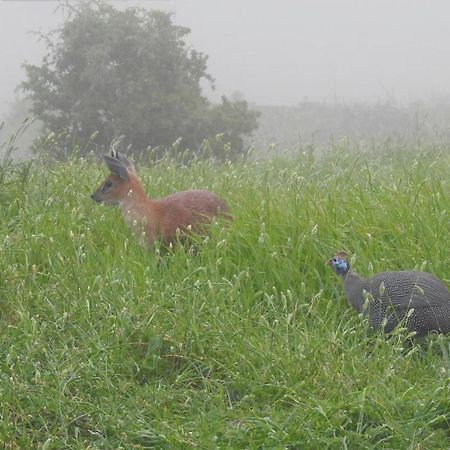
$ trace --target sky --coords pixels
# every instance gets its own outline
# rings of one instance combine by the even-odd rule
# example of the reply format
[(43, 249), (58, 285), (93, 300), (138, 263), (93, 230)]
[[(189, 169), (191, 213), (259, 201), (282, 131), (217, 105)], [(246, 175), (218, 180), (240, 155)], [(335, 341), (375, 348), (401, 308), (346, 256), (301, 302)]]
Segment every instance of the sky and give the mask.
[[(209, 55), (208, 70), (216, 80), (214, 92), (204, 91), (211, 100), (238, 92), (250, 103), (268, 105), (295, 105), (304, 100), (335, 102), (373, 102), (393, 100), (400, 104), (407, 104), (412, 101), (450, 95), (450, 2), (445, 0), (183, 0), (111, 1), (118, 8), (135, 6), (173, 11), (175, 23), (192, 29), (187, 43), (194, 48)], [(0, 112), (5, 112), (13, 101), (15, 88), (24, 77), (22, 62), (39, 63), (46, 48), (31, 31), (45, 32), (57, 27), (64, 20), (56, 1), (0, 1)]]

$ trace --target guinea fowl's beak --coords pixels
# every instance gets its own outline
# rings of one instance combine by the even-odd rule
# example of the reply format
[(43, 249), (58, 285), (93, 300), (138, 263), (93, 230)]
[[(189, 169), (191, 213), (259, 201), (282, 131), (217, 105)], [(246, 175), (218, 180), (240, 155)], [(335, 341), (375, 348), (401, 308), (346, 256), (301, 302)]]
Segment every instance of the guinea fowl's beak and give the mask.
[(329, 258), (331, 259), (327, 260), (325, 264), (328, 265), (332, 265), (332, 259), (334, 258)]

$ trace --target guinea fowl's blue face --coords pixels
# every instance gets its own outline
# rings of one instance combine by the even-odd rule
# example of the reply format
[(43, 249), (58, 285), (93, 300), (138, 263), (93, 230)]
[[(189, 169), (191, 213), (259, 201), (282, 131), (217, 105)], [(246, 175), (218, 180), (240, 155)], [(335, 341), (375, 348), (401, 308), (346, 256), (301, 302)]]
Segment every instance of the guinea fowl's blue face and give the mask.
[(339, 255), (337, 255), (327, 261), (327, 264), (331, 266), (336, 273), (336, 274), (340, 275), (344, 274), (348, 272), (350, 268), (347, 258)]

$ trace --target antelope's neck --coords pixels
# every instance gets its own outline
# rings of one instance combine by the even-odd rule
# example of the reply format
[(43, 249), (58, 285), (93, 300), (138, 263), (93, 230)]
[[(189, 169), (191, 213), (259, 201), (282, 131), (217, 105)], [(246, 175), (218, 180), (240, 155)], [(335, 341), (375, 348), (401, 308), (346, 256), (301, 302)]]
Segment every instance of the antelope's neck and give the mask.
[(145, 225), (149, 221), (151, 213), (153, 201), (147, 196), (142, 186), (137, 179), (131, 179), (129, 185), (128, 191), (119, 203), (122, 215), (129, 225), (133, 227)]

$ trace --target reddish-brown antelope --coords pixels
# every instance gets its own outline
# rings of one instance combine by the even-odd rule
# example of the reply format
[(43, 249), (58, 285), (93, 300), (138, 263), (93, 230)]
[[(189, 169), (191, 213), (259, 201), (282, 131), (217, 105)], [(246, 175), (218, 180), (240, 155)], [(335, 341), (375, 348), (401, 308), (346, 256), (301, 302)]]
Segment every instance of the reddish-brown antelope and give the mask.
[(191, 232), (202, 234), (206, 231), (204, 227), (216, 217), (221, 217), (229, 219), (227, 204), (215, 194), (206, 190), (189, 190), (175, 193), (166, 197), (157, 199), (150, 199), (146, 194), (138, 178), (134, 167), (127, 158), (117, 153), (112, 156), (104, 155), (104, 159), (111, 173), (100, 185), (91, 197), (97, 202), (120, 207), (123, 218), (143, 244), (150, 246), (157, 240), (167, 245), (174, 244), (180, 236), (182, 238)]

